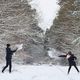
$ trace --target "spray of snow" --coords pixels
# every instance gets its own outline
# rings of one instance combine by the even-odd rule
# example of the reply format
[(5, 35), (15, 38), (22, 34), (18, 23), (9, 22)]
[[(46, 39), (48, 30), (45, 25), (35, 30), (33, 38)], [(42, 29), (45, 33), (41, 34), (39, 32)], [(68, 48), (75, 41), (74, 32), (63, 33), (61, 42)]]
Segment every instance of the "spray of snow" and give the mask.
[(19, 49), (17, 50), (21, 50), (23, 48), (23, 44), (18, 44), (15, 46)]
[(58, 4), (58, 0), (27, 0), (31, 2), (29, 2), (33, 9), (36, 9), (39, 16), (39, 27), (41, 27), (44, 31), (48, 28), (49, 29), (53, 23), (53, 21), (57, 15), (57, 11), (58, 12), (60, 8)]
[(51, 58), (53, 58), (57, 60), (61, 58), (57, 57), (61, 54), (65, 54), (61, 52), (56, 50), (57, 49), (52, 48), (49, 48), (48, 52), (48, 56)]

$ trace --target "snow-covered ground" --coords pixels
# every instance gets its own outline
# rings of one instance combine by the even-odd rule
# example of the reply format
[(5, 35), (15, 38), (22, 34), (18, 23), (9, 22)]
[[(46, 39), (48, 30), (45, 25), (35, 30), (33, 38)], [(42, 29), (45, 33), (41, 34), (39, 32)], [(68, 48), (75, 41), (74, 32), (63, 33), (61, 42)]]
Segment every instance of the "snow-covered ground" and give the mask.
[[(13, 64), (13, 67), (11, 75), (9, 72), (8, 74), (8, 69), (3, 73), (0, 72), (0, 76), (0, 80), (80, 80), (80, 73), (77, 73), (77, 72), (73, 66), (70, 73), (68, 76), (67, 71), (68, 67), (58, 66), (52, 65), (54, 66), (44, 65), (17, 65)], [(0, 65), (0, 71), (1, 71), (3, 65)], [(79, 68), (80, 70), (80, 67), (78, 67)]]
[(36, 9), (39, 16), (39, 20), (38, 18), (39, 22), (39, 26), (45, 31), (48, 27), (49, 29), (53, 23), (53, 21), (57, 15), (58, 11), (59, 11), (60, 7), (58, 4), (58, 0), (27, 0), (31, 2), (28, 3), (33, 7), (31, 8)]

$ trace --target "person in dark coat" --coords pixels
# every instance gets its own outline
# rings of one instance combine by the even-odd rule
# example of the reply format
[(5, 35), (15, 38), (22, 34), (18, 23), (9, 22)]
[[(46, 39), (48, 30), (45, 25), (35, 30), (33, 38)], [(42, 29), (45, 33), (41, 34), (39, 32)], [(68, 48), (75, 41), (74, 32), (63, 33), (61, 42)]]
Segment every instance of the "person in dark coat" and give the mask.
[(61, 55), (58, 57), (66, 57), (67, 58), (69, 63), (68, 74), (69, 74), (71, 68), (73, 65), (76, 69), (78, 73), (79, 71), (79, 69), (77, 68), (75, 60), (77, 59), (76, 55), (75, 57), (74, 54), (71, 53), (73, 52), (69, 51), (66, 55)]
[(2, 73), (3, 73), (5, 69), (9, 66), (9, 73), (11, 73), (12, 65), (12, 57), (13, 53), (17, 51), (17, 49), (15, 50), (11, 50), (10, 45), (10, 44), (5, 45), (7, 46), (6, 49), (6, 66), (2, 69)]

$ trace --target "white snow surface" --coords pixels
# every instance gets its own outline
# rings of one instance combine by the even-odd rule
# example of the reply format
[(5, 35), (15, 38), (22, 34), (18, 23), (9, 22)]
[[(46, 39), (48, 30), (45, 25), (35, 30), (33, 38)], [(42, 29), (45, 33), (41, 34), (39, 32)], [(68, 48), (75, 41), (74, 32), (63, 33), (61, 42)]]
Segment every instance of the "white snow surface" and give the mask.
[[(63, 66), (53, 65), (19, 65), (13, 64), (13, 66), (12, 73), (9, 73), (7, 68), (4, 73), (1, 73), (0, 71), (0, 80), (80, 80), (80, 73), (77, 73), (77, 72), (73, 66), (69, 75), (67, 73), (68, 65), (67, 67)], [(0, 64), (0, 70), (1, 70), (3, 65)], [(77, 67), (80, 69), (80, 66)]]
[(58, 0), (27, 0), (32, 2), (28, 3), (31, 4), (32, 8), (37, 10), (38, 15), (39, 19), (38, 18), (39, 26), (40, 27), (45, 31), (47, 28), (49, 29), (53, 23), (53, 21), (57, 15), (58, 11), (59, 11), (60, 7), (58, 4)]

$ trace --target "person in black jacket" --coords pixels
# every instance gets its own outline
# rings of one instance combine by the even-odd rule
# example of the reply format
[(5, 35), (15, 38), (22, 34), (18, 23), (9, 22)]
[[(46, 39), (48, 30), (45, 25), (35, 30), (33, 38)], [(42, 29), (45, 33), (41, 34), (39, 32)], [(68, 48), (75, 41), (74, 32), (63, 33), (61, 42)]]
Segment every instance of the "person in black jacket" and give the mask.
[(13, 53), (17, 51), (17, 49), (15, 50), (11, 50), (10, 45), (10, 44), (5, 45), (7, 46), (6, 51), (6, 65), (2, 70), (3, 73), (5, 69), (9, 66), (9, 73), (11, 73), (12, 63), (12, 57)]
[(74, 57), (74, 53), (73, 55), (71, 51), (70, 51), (65, 55), (61, 55), (58, 57), (66, 57), (68, 59), (69, 65), (68, 74), (69, 74), (71, 67), (74, 66), (79, 73), (79, 69), (77, 68), (75, 60), (78, 58), (75, 56)]

